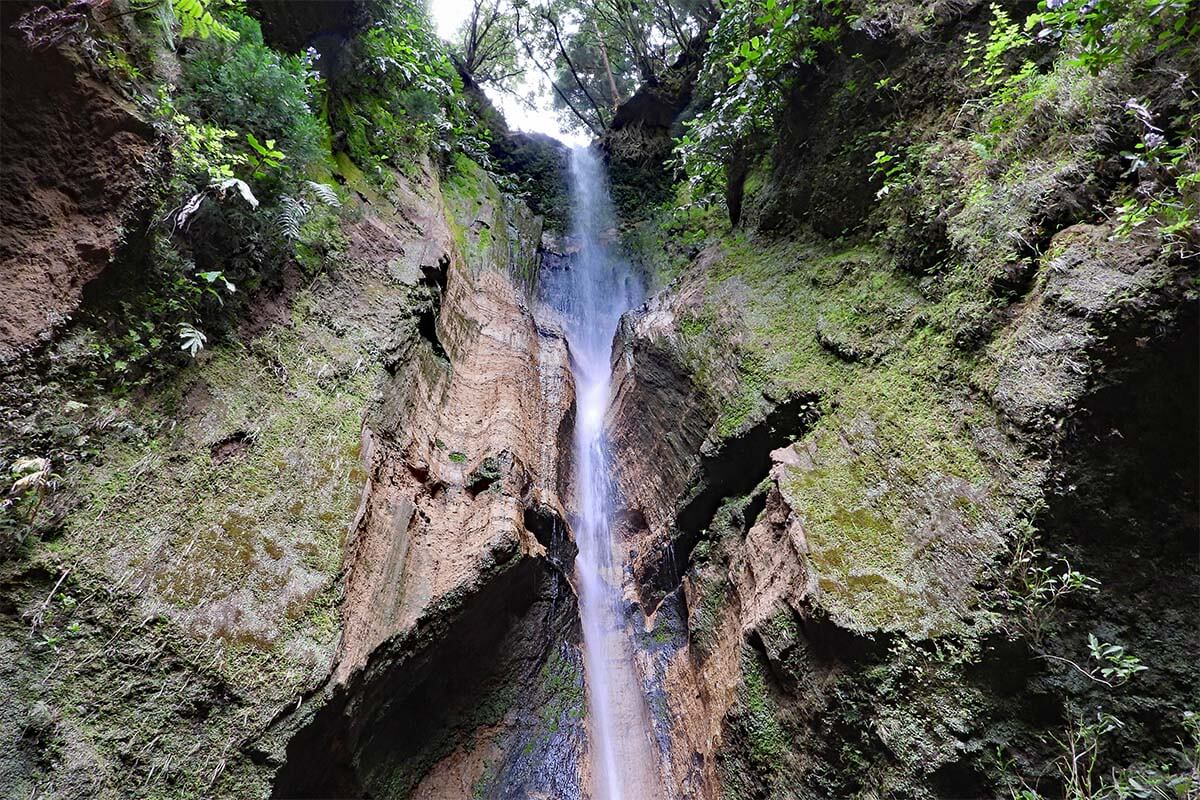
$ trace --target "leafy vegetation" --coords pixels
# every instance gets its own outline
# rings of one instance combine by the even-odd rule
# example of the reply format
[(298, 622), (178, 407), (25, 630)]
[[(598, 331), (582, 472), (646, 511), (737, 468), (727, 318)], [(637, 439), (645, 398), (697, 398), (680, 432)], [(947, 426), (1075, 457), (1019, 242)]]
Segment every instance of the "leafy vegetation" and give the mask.
[[(96, 381), (127, 389), (151, 381), (182, 354), (193, 356), (223, 337), (257, 288), (273, 283), (290, 263), (312, 274), (337, 261), (344, 242), (336, 221), (346, 211), (332, 177), (345, 169), (334, 161), (335, 150), (343, 149), (377, 186), (388, 187), (392, 170), (410, 171), (428, 155), (444, 166), (454, 151), (471, 153), (487, 165), (487, 129), (470, 115), (462, 94), (462, 83), (443, 43), (433, 33), (424, 8), (412, 2), (383, 2), (372, 8), (373, 22), (354, 38), (345, 57), (354, 68), (341, 72), (335, 92), (321, 75), (317, 50), (285, 55), (265, 43), (259, 21), (248, 14), (243, 0), (163, 0), (131, 4), (128, 13), (139, 27), (134, 42), (96, 44), (84, 33), (81, 48), (98, 53), (104, 68), (121, 74), (152, 118), (171, 160), (148, 213), (155, 220), (143, 242), (131, 237), (130, 248), (141, 254), (143, 275), (115, 305), (95, 309), (88, 321)], [(30, 35), (62, 41), (89, 12), (73, 8), (29, 20)], [(148, 57), (156, 40), (176, 52), (182, 67), (168, 82)]]
[(728, 171), (751, 161), (769, 145), (785, 98), (806, 67), (816, 61), (818, 45), (837, 41), (844, 21), (842, 0), (797, 0), (789, 3), (776, 0), (727, 0), (724, 11), (711, 31), (699, 90), (705, 95), (706, 110), (688, 123), (688, 131), (678, 140), (676, 165), (690, 186), (692, 202), (704, 204), (718, 203), (727, 185)]
[[(965, 71), (995, 109), (1026, 105), (1044, 95), (1051, 86), (1031, 58), (1036, 47), (1054, 41), (1061, 49), (1060, 62), (1094, 75), (1137, 61), (1147, 50), (1158, 54), (1200, 36), (1200, 24), (1190, 12), (1194, 4), (1188, 0), (1141, 0), (1137, 2), (1045, 2), (1020, 25), (998, 4), (992, 4), (989, 34), (985, 42), (968, 33)], [(1118, 237), (1151, 230), (1182, 258), (1191, 255), (1200, 239), (1200, 218), (1196, 214), (1200, 168), (1196, 132), (1200, 116), (1193, 112), (1171, 122), (1171, 128), (1180, 133), (1174, 143), (1156, 123), (1155, 113), (1136, 97), (1125, 100), (1125, 110), (1139, 125), (1141, 135), (1132, 152), (1123, 153), (1129, 165), (1126, 175), (1136, 180), (1136, 191), (1117, 202)], [(1003, 130), (1003, 116), (995, 116), (992, 131)]]
[[(689, 186), (689, 202), (704, 205), (720, 203), (775, 140), (785, 97), (812, 72), (822, 48), (838, 49), (843, 30), (862, 26), (862, 9), (837, 0), (785, 3), (775, 0), (729, 0), (708, 38), (709, 44), (699, 88), (702, 110), (677, 140), (675, 167)], [(993, 2), (987, 38), (969, 32), (965, 37), (964, 76), (994, 109), (1031, 103), (1052, 88), (1034, 55), (1054, 46), (1061, 64), (1095, 74), (1194, 41), (1200, 32), (1192, 0), (1138, 0), (1134, 2), (1078, 0), (1042, 0), (1037, 11), (1021, 22)], [(1172, 127), (1183, 132), (1175, 145), (1147, 118), (1149, 140), (1140, 143), (1130, 174), (1152, 173), (1154, 189), (1141, 189), (1142, 198), (1128, 198), (1117, 206), (1123, 234), (1154, 221), (1154, 228), (1185, 254), (1195, 247), (1197, 221), (1193, 213), (1197, 180), (1195, 115), (1175, 122)], [(904, 176), (899, 155), (880, 150), (872, 167), (886, 178), (879, 197), (887, 195)], [(884, 75), (875, 82), (876, 91), (893, 89), (892, 77)]]
[(203, 39), (213, 37), (230, 42), (238, 40), (238, 32), (215, 17), (210, 6), (211, 0), (168, 0), (159, 0), (159, 14), (164, 14), (169, 9), (180, 22), (180, 35), (185, 38), (194, 36)]
[(354, 66), (341, 89), (341, 101), (329, 110), (334, 125), (345, 132), (347, 148), (354, 161), (381, 185), (388, 182), (385, 166), (409, 171), (414, 156), (431, 152), (448, 154), (456, 138), (465, 134), (466, 112), (460, 96), (461, 82), (442, 43), (437, 39), (426, 16), (409, 3), (390, 9), (382, 23), (368, 30), (355, 42), (353, 53), (345, 55)]
[(1094, 73), (1137, 55), (1148, 46), (1159, 52), (1195, 39), (1200, 30), (1200, 22), (1191, 13), (1195, 7), (1194, 0), (1041, 0), (1038, 11), (1027, 18), (1024, 27), (1040, 39), (1067, 40), (1067, 46), (1074, 48), (1074, 62)]
[[(391, 169), (409, 170), (431, 155), (436, 165), (448, 163), (452, 152), (486, 153), (487, 130), (467, 112), (459, 78), (442, 43), (433, 35), (424, 7), (409, 2), (384, 2), (371, 7), (372, 21), (354, 38), (348, 53), (363, 68), (342, 76), (335, 90), (320, 73), (321, 55), (313, 49), (290, 55), (270, 47), (243, 0), (162, 0), (118, 6), (82, 0), (59, 9), (38, 7), (22, 17), (19, 29), (34, 47), (71, 46), (126, 90), (153, 124), (164, 158), (126, 231), (113, 286), (104, 294), (112, 300), (90, 305), (73, 326), (69, 382), (86, 399), (124, 396), (158, 381), (228, 339), (257, 290), (278, 285), (287, 270), (297, 270), (309, 278), (343, 262), (347, 243), (340, 222), (354, 212), (334, 177), (366, 166), (377, 186), (388, 185)], [(40, 438), (25, 450), (47, 456), (59, 469), (79, 456), (79, 443), (89, 437), (76, 435)], [(40, 491), (6, 497), (2, 518), (6, 531), (27, 531)], [(27, 456), (16, 440), (2, 451), (6, 464)], [(78, 431), (78, 424), (57, 429)]]

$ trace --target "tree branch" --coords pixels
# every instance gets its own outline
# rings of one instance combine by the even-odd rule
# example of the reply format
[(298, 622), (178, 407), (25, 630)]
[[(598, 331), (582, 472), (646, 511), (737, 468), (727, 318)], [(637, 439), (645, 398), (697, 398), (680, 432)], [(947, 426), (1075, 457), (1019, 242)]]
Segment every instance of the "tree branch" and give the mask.
[(601, 127), (607, 126), (604, 113), (592, 94), (582, 80), (562, 41), (558, 24), (547, 9), (543, 9), (541, 16), (550, 26), (559, 52), (566, 64), (575, 82), (584, 95), (595, 112)]
[(522, 35), (520, 21), (520, 12), (518, 8), (515, 23), (516, 38), (522, 46), (530, 60), (545, 77), (556, 94), (579, 121), (595, 136), (599, 137), (602, 133), (576, 106), (559, 86), (550, 73), (539, 61), (535, 55), (531, 46)]

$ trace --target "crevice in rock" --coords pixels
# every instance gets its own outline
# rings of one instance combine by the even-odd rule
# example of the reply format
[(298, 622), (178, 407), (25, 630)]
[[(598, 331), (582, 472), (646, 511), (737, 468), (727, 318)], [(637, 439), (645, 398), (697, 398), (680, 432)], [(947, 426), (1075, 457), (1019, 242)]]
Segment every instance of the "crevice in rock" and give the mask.
[(758, 491), (749, 500), (743, 512), (743, 532), (746, 533), (753, 527), (762, 511), (765, 509), (768, 497), (767, 491)]
[(938, 796), (946, 798), (979, 797), (987, 796), (990, 788), (984, 778), (967, 759), (942, 765), (931, 776), (931, 782)]
[(511, 468), (511, 454), (503, 453), (497, 456), (490, 455), (484, 458), (470, 474), (467, 479), (466, 491), (473, 498), (479, 495), (483, 491), (500, 489), (503, 485), (502, 480), (506, 467)]
[(422, 276), (416, 288), (420, 302), (416, 316), (416, 326), (419, 336), (428, 343), (434, 353), (439, 359), (448, 360), (448, 356), (441, 341), (438, 331), (438, 320), (440, 315), (442, 302), (447, 286), (450, 260), (448, 255), (443, 255), (438, 261), (436, 266), (430, 265), (421, 265)]
[(214, 463), (221, 464), (243, 453), (253, 445), (256, 437), (254, 433), (246, 430), (239, 430), (221, 439), (210, 446), (210, 454)]
[(519, 562), (505, 567), (477, 591), (467, 588), (449, 597), (443, 607), (432, 609), (407, 632), (379, 646), (364, 667), (351, 676), (286, 744), (286, 760), (276, 775), (273, 797), (289, 798), (406, 796), (437, 761), (447, 755), (475, 728), (500, 723), (515, 699), (508, 688), (527, 684), (545, 656), (554, 615), (574, 610), (558, 601), (557, 579), (548, 574), (541, 559), (521, 556)]
[(422, 310), (417, 317), (417, 330), (420, 336), (429, 344), (433, 351), (439, 358), (446, 359), (447, 355), (442, 345), (437, 332), (437, 320), (440, 304), (435, 304)]
[[(780, 402), (760, 421), (742, 433), (729, 439), (713, 454), (703, 457), (698, 468), (695, 489), (679, 508), (675, 522), (673, 535), (662, 556), (646, 573), (642, 582), (643, 603), (648, 608), (654, 608), (664, 596), (678, 586), (690, 563), (692, 552), (712, 522), (717, 511), (726, 499), (748, 494), (767, 478), (772, 465), (771, 452), (802, 436), (815, 423), (815, 395), (801, 394)], [(765, 490), (752, 497), (743, 513), (743, 530), (748, 530), (766, 506)]]
[(814, 660), (828, 665), (835, 663), (861, 663), (886, 654), (894, 637), (890, 635), (867, 636), (842, 627), (823, 615), (806, 608), (806, 613), (797, 615), (798, 627), (808, 653)]
[(685, 503), (677, 515), (676, 528), (685, 536), (697, 533), (705, 528), (724, 499), (745, 494), (767, 477), (771, 464), (770, 453), (802, 435), (814, 422), (812, 411), (816, 396), (806, 394), (794, 397), (780, 403), (759, 422), (743, 433), (730, 439), (713, 455), (703, 458), (700, 467), (702, 480), (697, 491)]
[(574, 560), (578, 552), (577, 546), (570, 536), (567, 524), (556, 511), (543, 504), (538, 504), (525, 509), (523, 520), (525, 526), (546, 549), (548, 559), (564, 577), (571, 575), (574, 568)]

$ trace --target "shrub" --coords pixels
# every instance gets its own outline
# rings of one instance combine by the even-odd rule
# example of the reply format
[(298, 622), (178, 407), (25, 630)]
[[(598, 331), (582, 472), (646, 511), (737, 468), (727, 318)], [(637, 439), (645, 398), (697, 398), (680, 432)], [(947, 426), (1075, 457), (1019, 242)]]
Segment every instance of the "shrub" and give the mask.
[(461, 96), (461, 82), (443, 43), (437, 38), (423, 9), (407, 2), (397, 6), (386, 18), (357, 38), (348, 57), (351, 64), (338, 88), (343, 101), (330, 112), (336, 115), (336, 127), (345, 132), (347, 149), (358, 164), (379, 180), (383, 178), (382, 167), (385, 162), (404, 169), (415, 155), (430, 152), (449, 153), (455, 134), (464, 130), (467, 114)]
[(709, 46), (697, 93), (711, 102), (708, 108), (693, 120), (686, 122), (687, 132), (677, 140), (675, 165), (688, 180), (693, 201), (704, 206), (716, 202), (726, 185), (726, 170), (736, 162), (748, 162), (773, 136), (777, 113), (785, 106), (784, 99), (799, 72), (797, 67), (815, 62), (817, 45), (835, 43), (840, 35), (843, 12), (841, 0), (827, 0), (784, 2), (777, 0), (725, 0), (724, 9), (709, 38)]
[[(222, 127), (251, 133), (262, 141), (274, 139), (286, 157), (285, 170), (297, 176), (303, 173), (306, 166), (322, 160), (327, 152), (325, 144), (328, 135), (324, 125), (314, 113), (323, 85), (313, 66), (315, 55), (313, 50), (301, 55), (283, 55), (264, 45), (259, 23), (246, 15), (231, 15), (231, 26), (241, 34), (236, 43), (214, 40), (201, 43), (195, 54), (184, 63), (187, 87), (182, 105), (186, 111)], [(243, 136), (239, 144), (246, 145)]]

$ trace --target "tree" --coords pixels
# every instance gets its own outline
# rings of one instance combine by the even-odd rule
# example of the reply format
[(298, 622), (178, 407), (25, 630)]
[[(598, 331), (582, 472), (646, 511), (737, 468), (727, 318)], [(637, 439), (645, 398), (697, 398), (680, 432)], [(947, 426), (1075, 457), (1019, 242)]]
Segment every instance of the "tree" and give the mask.
[(479, 83), (517, 96), (517, 79), (528, 69), (537, 69), (545, 78), (568, 127), (599, 136), (612, 119), (618, 107), (643, 84), (656, 85), (679, 54), (703, 41), (699, 34), (708, 28), (720, 13), (714, 0), (472, 0), (471, 11), (457, 34), (454, 49), (459, 67)]
[(516, 28), (519, 10), (508, 0), (473, 0), (471, 13), (458, 32), (455, 54), (461, 65), (478, 83), (490, 85), (500, 89), (511, 90), (512, 81), (524, 73), (516, 40)]
[(522, 40), (529, 57), (551, 80), (556, 102), (572, 126), (598, 133), (608, 124), (616, 110), (640, 85), (657, 85), (675, 58), (701, 40), (699, 34), (711, 25), (720, 12), (711, 0), (543, 0), (526, 6)]

